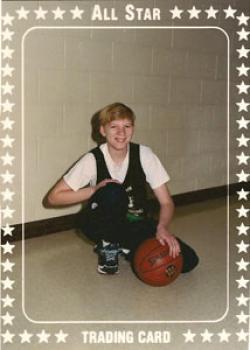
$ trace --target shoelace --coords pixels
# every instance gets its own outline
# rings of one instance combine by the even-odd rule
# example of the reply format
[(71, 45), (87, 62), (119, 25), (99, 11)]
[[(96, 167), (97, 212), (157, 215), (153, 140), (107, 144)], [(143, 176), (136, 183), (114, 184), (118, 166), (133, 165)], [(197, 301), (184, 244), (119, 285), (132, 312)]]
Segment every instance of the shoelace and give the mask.
[(108, 248), (104, 249), (104, 251), (105, 257), (108, 262), (115, 261), (116, 257), (118, 254), (118, 249), (113, 248), (109, 249), (111, 248), (107, 249)]

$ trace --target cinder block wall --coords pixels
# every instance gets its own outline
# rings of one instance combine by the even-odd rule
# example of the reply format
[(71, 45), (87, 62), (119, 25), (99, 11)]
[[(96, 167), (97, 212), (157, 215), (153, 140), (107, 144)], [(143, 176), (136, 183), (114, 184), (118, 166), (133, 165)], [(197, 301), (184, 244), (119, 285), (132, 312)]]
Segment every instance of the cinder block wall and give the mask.
[[(223, 185), (227, 183), (227, 36), (219, 29), (187, 29), (183, 28), (153, 29), (34, 29), (26, 35), (24, 42), (24, 64), (25, 178), (25, 222), (33, 221), (67, 214), (78, 211), (79, 206), (57, 209), (45, 209), (41, 203), (45, 194), (70, 166), (84, 153), (95, 145), (91, 139), (90, 117), (104, 105), (117, 101), (124, 102), (133, 108), (137, 116), (134, 141), (148, 145), (157, 153), (171, 176), (170, 189), (173, 194), (181, 193)], [(233, 141), (230, 145), (231, 160), (231, 182), (236, 182), (234, 171), (235, 154), (237, 146)], [(54, 8), (58, 5), (70, 7), (70, 2), (44, 2), (49, 6)], [(155, 1), (155, 6), (163, 7), (166, 12), (172, 7), (164, 1)], [(119, 1), (114, 1), (117, 11), (125, 5)], [(223, 20), (221, 15), (212, 25), (219, 25)], [(92, 3), (86, 1), (83, 7), (91, 9)], [(38, 7), (38, 2), (29, 1), (29, 6)], [(227, 24), (233, 33), (235, 21)], [(236, 126), (232, 124), (232, 135), (237, 134)], [(231, 44), (236, 47), (236, 38), (230, 38)], [(150, 5), (149, 1), (140, 1), (140, 5)], [(171, 22), (162, 21), (161, 25), (171, 25)], [(218, 1), (217, 9), (225, 6)], [(237, 57), (235, 53), (231, 58), (233, 63)], [(238, 78), (234, 72), (232, 83)], [(20, 222), (20, 218), (17, 214), (16, 223)], [(124, 21), (116, 24), (127, 25)], [(51, 26), (56, 23), (51, 19)], [(17, 180), (16, 187), (21, 185)]]

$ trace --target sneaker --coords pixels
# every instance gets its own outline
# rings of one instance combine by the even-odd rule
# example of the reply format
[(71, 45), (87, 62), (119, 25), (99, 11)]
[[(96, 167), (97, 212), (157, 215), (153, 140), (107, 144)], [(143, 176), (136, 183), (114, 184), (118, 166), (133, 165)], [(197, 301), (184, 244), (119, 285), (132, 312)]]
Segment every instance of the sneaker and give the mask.
[(98, 262), (97, 271), (102, 274), (113, 274), (118, 273), (119, 269), (118, 262), (118, 255), (120, 251), (119, 248), (119, 244), (115, 243), (111, 243), (103, 241), (99, 242), (101, 243), (98, 243), (94, 250), (98, 255)]

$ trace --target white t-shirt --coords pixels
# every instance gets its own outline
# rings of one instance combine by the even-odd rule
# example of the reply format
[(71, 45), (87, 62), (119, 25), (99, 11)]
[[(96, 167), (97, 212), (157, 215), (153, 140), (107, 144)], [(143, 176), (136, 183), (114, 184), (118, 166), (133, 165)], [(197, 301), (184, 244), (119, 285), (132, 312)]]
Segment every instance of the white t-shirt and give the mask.
[[(64, 180), (69, 187), (75, 191), (90, 184), (92, 186), (96, 185), (97, 177), (96, 161), (94, 155), (89, 152), (84, 155), (63, 177)], [(140, 159), (142, 167), (146, 176), (146, 180), (152, 189), (154, 189), (169, 181), (170, 177), (158, 158), (149, 147), (140, 144)], [(109, 153), (106, 142), (100, 146), (100, 148), (103, 153), (108, 170), (112, 178), (117, 180), (122, 183), (125, 179), (128, 168), (129, 158), (129, 150), (123, 162), (118, 165), (113, 161)]]

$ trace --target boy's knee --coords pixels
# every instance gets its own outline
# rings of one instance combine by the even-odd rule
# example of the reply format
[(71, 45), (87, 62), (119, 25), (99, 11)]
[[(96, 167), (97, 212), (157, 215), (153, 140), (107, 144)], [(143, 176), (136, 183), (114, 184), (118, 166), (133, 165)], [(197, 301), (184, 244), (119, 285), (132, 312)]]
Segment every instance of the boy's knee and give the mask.
[(183, 264), (182, 273), (190, 272), (191, 271), (197, 266), (199, 262), (199, 258), (194, 250), (189, 246), (185, 243), (179, 239), (178, 240), (180, 244), (181, 251), (183, 258)]

